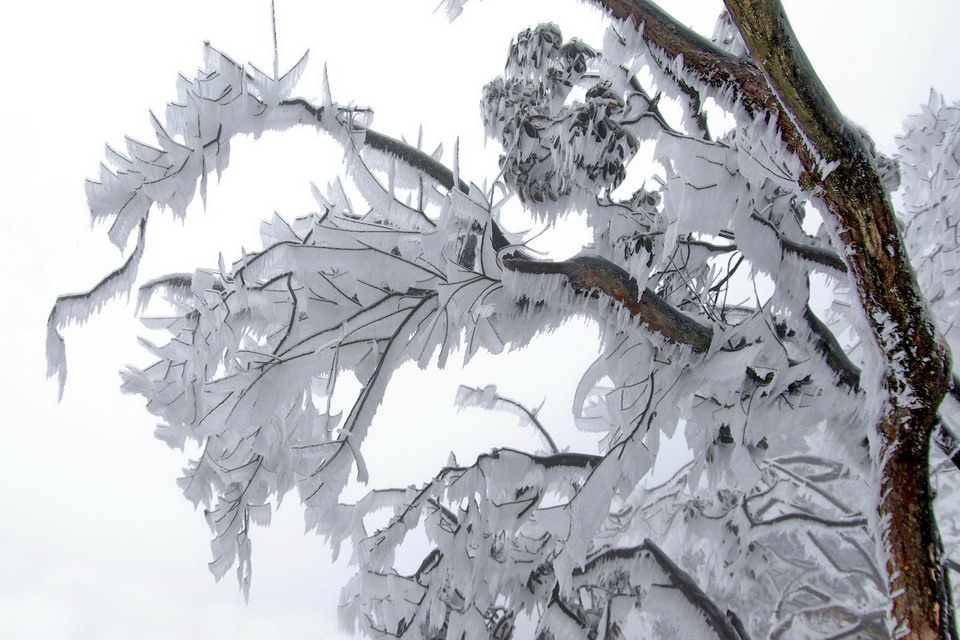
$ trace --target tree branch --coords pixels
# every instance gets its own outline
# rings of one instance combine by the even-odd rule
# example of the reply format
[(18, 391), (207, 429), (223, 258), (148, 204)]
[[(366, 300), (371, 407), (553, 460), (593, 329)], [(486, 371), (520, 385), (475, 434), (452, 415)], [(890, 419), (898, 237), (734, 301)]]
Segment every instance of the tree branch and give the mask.
[[(932, 507), (928, 471), (929, 440), (936, 428), (938, 407), (950, 384), (949, 350), (938, 337), (899, 234), (892, 206), (859, 132), (844, 119), (807, 59), (778, 0), (724, 0), (753, 58), (759, 62), (771, 88), (768, 92), (780, 110), (767, 109), (767, 113), (790, 117), (789, 128), (781, 126), (781, 137), (789, 146), (799, 130), (807, 144), (794, 144), (805, 171), (800, 180), (801, 187), (817, 189), (837, 225), (839, 239), (868, 322), (885, 359), (884, 385), (888, 393), (878, 430), (879, 516), (890, 523), (880, 532), (890, 552), (886, 566), (896, 627), (906, 629), (912, 638), (937, 638), (952, 633), (952, 604), (940, 557), (942, 552)], [(824, 177), (821, 162), (835, 164), (835, 168)]]
[(815, 349), (824, 357), (827, 364), (838, 376), (840, 382), (856, 393), (859, 389), (861, 371), (849, 358), (827, 325), (822, 322), (807, 305), (804, 311), (803, 318), (813, 335)]
[[(355, 129), (364, 131), (364, 143), (372, 148), (388, 153), (430, 176), (447, 189), (452, 190), (454, 186), (454, 178), (453, 171), (423, 151), (374, 130), (363, 127), (355, 127)], [(463, 180), (459, 180), (458, 189), (465, 194), (469, 191), (469, 187)]]
[[(511, 407), (522, 413), (539, 432), (548, 446), (551, 454), (561, 454), (560, 450), (549, 432), (537, 417), (536, 411), (530, 409), (518, 401), (506, 397), (498, 393), (494, 393), (493, 399)], [(473, 407), (491, 410), (498, 409), (493, 402), (488, 404), (484, 397), (484, 389), (460, 385), (457, 395), (457, 404), (462, 407)], [(470, 395), (461, 395), (461, 390), (465, 391)]]
[(754, 213), (752, 219), (762, 224), (770, 229), (776, 234), (778, 241), (784, 250), (792, 253), (803, 259), (825, 266), (843, 273), (847, 273), (847, 267), (839, 255), (826, 248), (802, 244), (783, 235), (773, 223)]
[(537, 274), (560, 274), (566, 276), (575, 291), (586, 294), (599, 291), (623, 305), (633, 316), (637, 317), (652, 330), (672, 342), (690, 346), (696, 353), (704, 353), (709, 349), (713, 335), (712, 329), (674, 308), (650, 289), (644, 289), (641, 295), (637, 281), (620, 267), (605, 259), (593, 256), (583, 256), (560, 262), (550, 262), (517, 257), (505, 257), (502, 261), (506, 268), (520, 273)]
[[(361, 131), (364, 135), (364, 144), (372, 148), (392, 155), (415, 169), (421, 171), (441, 184), (444, 188), (451, 190), (454, 186), (454, 178), (453, 171), (427, 153), (417, 148), (384, 134), (360, 125), (352, 124), (349, 130), (354, 133)], [(282, 100), (281, 106), (297, 107), (306, 110), (308, 114), (319, 123), (323, 115), (324, 108), (315, 106), (306, 100), (301, 98)], [(463, 180), (459, 180), (458, 187), (461, 192), (465, 193), (469, 192), (469, 186)]]
[(687, 600), (693, 606), (702, 613), (708, 626), (723, 640), (749, 640), (740, 624), (740, 630), (702, 590), (690, 576), (670, 559), (658, 546), (649, 539), (645, 539), (642, 545), (631, 548), (617, 548), (606, 551), (591, 558), (583, 567), (574, 570), (574, 576), (582, 576), (589, 573), (597, 566), (609, 561), (615, 562), (627, 559), (632, 559), (647, 553), (667, 576), (671, 583)]
[(715, 603), (703, 592), (690, 576), (672, 561), (658, 546), (649, 539), (645, 539), (642, 547), (649, 551), (659, 566), (669, 577), (674, 586), (678, 588), (688, 601), (702, 612), (706, 618), (709, 626), (724, 640), (750, 640), (742, 634), (719, 609)]

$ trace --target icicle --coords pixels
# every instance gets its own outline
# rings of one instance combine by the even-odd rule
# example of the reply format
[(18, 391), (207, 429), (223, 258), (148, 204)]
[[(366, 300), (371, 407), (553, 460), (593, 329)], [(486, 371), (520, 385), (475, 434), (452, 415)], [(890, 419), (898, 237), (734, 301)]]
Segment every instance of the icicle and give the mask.
[(278, 83), (280, 78), (279, 69), (279, 58), (278, 47), (277, 26), (276, 19), (275, 0), (271, 0), (270, 6), (271, 12), (272, 37), (273, 43), (273, 80)]
[(456, 189), (456, 185), (459, 185), (460, 181), (459, 172), (459, 135), (455, 141), (454, 145), (453, 154), (453, 179), (454, 189)]
[(321, 104), (325, 111), (331, 111), (334, 105), (331, 92), (327, 65), (324, 64), (322, 83)]

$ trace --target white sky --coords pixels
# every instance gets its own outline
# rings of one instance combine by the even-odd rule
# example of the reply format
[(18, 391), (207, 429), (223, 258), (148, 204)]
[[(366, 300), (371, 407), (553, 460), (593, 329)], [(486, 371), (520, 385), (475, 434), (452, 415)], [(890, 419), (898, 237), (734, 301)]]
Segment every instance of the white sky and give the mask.
[[(63, 403), (57, 406), (55, 384), (44, 379), (44, 323), (56, 294), (85, 289), (121, 261), (100, 228), (90, 232), (82, 179), (95, 175), (105, 140), (120, 147), (124, 133), (150, 141), (146, 109), (162, 112), (179, 70), (192, 77), (204, 39), (236, 58), (269, 70), (272, 62), (268, 0), (13, 2), (0, 17), (0, 45), (7, 87), (0, 109), (4, 151), (0, 156), (0, 228), (5, 246), (0, 255), (7, 312), (0, 316), (0, 329), (6, 337), (0, 383), (4, 411), (0, 423), (0, 638), (333, 638), (337, 592), (346, 575), (343, 563), (333, 568), (321, 540), (304, 536), (295, 495), (278, 512), (270, 529), (256, 530), (251, 605), (244, 606), (231, 574), (217, 585), (207, 570), (209, 532), (201, 516), (179, 494), (174, 482), (186, 459), (152, 437), (153, 420), (140, 399), (119, 395), (117, 369), (126, 362), (147, 363), (134, 338), (142, 332), (123, 303), (114, 305), (84, 328), (67, 334), (70, 374)], [(452, 26), (433, 11), (435, 0), (345, 2), (277, 0), (282, 67), (288, 67), (309, 47), (312, 61), (301, 87), (305, 97), (317, 97), (324, 60), (328, 63), (335, 100), (375, 107), (378, 130), (413, 137), (422, 122), (428, 142), (451, 146), (459, 133), (463, 175), (479, 181), (492, 175), (497, 147), (483, 145), (477, 106), (481, 86), (501, 70), (509, 40), (518, 30), (549, 19), (561, 24), (565, 37), (577, 36), (599, 44), (600, 14), (580, 2), (475, 0)], [(960, 55), (960, 2), (942, 1), (792, 0), (784, 2), (803, 46), (842, 111), (869, 130), (880, 147), (889, 151), (903, 116), (916, 109), (933, 85), (950, 100), (960, 99), (960, 76), (953, 67)], [(486, 359), (461, 372), (404, 372), (364, 447), (374, 482), (403, 484), (425, 478), (455, 445), (460, 455), (506, 442), (536, 447), (536, 437), (472, 412), (457, 419), (450, 409), (456, 384), (498, 383), (502, 392), (535, 406), (547, 396), (544, 416), (562, 432), (568, 429), (570, 394), (595, 345), (595, 332), (576, 326), (506, 361)], [(195, 208), (186, 228), (174, 223), (154, 231), (156, 243), (144, 259), (143, 276), (215, 264), (218, 250), (229, 260), (239, 256), (240, 245), (257, 248), (257, 222), (275, 209), (290, 218), (312, 210), (308, 179), (324, 185), (334, 169), (322, 142), (305, 135), (237, 142), (221, 186), (211, 190), (207, 213)], [(721, 1), (672, 0), (661, 5), (708, 36)], [(397, 464), (396, 452), (413, 441), (424, 451), (417, 469)], [(557, 234), (575, 246), (577, 227), (574, 223)], [(402, 404), (409, 397), (418, 397), (416, 409)], [(554, 374), (540, 376), (545, 361)]]

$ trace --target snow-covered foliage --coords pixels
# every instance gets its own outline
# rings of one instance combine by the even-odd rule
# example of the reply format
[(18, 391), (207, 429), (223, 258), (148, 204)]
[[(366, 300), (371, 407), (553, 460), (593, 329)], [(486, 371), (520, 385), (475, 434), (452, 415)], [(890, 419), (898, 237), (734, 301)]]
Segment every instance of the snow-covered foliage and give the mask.
[(960, 106), (945, 104), (939, 93), (931, 92), (929, 102), (920, 113), (907, 118), (905, 133), (897, 139), (900, 165), (904, 187), (901, 192), (903, 203), (901, 211), (905, 237), (915, 265), (920, 284), (934, 313), (938, 328), (955, 353), (960, 353)]
[[(818, 222), (821, 201), (798, 187), (799, 164), (779, 139), (775, 124), (753, 119), (732, 97), (666, 64), (630, 26), (614, 25), (601, 48), (564, 37), (555, 25), (543, 24), (519, 34), (510, 48), (505, 74), (485, 87), (480, 111), (489, 132), (503, 146), (500, 180), (539, 218), (558, 225), (572, 211), (585, 211), (592, 231), (579, 258), (559, 263), (538, 260), (500, 222), (498, 203), (436, 157), (370, 129), (370, 113), (334, 103), (328, 92), (318, 105), (290, 95), (305, 61), (276, 81), (207, 47), (203, 72), (178, 81), (177, 100), (155, 124), (156, 147), (130, 140), (126, 155), (114, 151), (88, 195), (94, 216), (111, 220), (110, 238), (121, 247), (139, 226), (137, 247), (124, 265), (87, 294), (61, 298), (50, 317), (50, 372), (66, 374), (60, 329), (132, 287), (150, 213), (165, 209), (182, 216), (196, 190), (204, 197), (208, 173), (227, 169), (231, 137), (300, 125), (315, 127), (342, 144), (347, 173), (369, 210), (356, 214), (339, 182), (316, 194), (319, 210), (290, 222), (277, 216), (261, 226), (262, 248), (235, 263), (152, 279), (140, 287), (140, 306), (161, 295), (176, 313), (150, 322), (173, 336), (165, 345), (144, 344), (159, 359), (150, 367), (125, 371), (123, 390), (142, 395), (161, 423), (156, 436), (178, 448), (191, 439), (203, 450), (180, 482), (187, 498), (202, 508), (214, 535), (211, 569), (218, 579), (234, 566), (245, 593), (250, 582), (251, 524), (268, 524), (273, 505), (295, 488), (305, 509), (307, 525), (337, 548), (346, 542), (358, 572), (342, 593), (343, 620), (371, 637), (510, 639), (518, 625), (533, 625), (538, 638), (760, 638), (887, 637), (888, 594), (870, 522), (874, 501), (864, 440), (881, 400), (876, 379), (863, 375), (856, 314), (817, 316), (826, 295), (849, 301), (847, 268)], [(495, 387), (460, 389), (457, 404), (516, 414), (523, 429), (537, 428), (545, 445), (540, 452), (502, 448), (460, 464), (454, 459), (419, 487), (377, 487), (355, 504), (341, 500), (351, 472), (366, 483), (363, 442), (393, 374), (403, 362), (436, 363), (523, 344), (574, 314), (593, 318), (602, 333), (602, 352), (584, 374), (573, 402), (576, 425), (601, 435), (599, 450), (577, 451), (554, 439), (535, 411), (500, 395)], [(958, 111), (935, 96), (900, 140), (905, 230), (921, 283), (946, 339), (960, 350), (958, 278)], [(663, 439), (681, 434), (691, 459), (666, 483), (650, 487), (649, 476)], [(433, 548), (412, 575), (395, 570), (397, 549), (414, 530), (423, 532)], [(733, 129), (713, 138), (698, 105), (709, 96), (737, 120)], [(339, 379), (350, 372), (362, 385), (346, 416), (330, 408)], [(739, 55), (744, 47), (729, 22), (720, 22), (715, 41)], [(658, 108), (661, 95), (683, 98), (680, 122), (671, 122)], [(654, 145), (657, 168), (629, 165), (641, 144)], [(939, 466), (945, 489), (957, 485), (956, 468)], [(956, 403), (942, 409), (946, 426), (959, 427)], [(369, 532), (367, 515), (387, 512), (386, 525)], [(949, 552), (956, 556), (957, 527), (944, 527)], [(644, 68), (656, 86), (644, 86), (638, 74)]]

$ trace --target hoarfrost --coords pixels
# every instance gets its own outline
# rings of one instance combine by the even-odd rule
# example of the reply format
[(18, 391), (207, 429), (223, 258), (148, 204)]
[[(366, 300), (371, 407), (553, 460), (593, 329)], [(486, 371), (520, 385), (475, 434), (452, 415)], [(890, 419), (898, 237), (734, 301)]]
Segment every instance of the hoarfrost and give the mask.
[[(850, 301), (847, 267), (824, 233), (812, 237), (808, 213), (825, 205), (799, 188), (800, 163), (783, 145), (774, 120), (753, 119), (727, 88), (711, 86), (646, 42), (634, 25), (615, 25), (598, 50), (543, 23), (516, 36), (503, 75), (486, 85), (480, 108), (487, 132), (502, 145), (501, 174), (489, 190), (462, 179), (456, 141), (451, 168), (423, 149), (371, 130), (369, 110), (334, 103), (325, 72), (321, 104), (290, 97), (307, 59), (277, 80), (205, 46), (205, 68), (192, 79), (181, 76), (163, 122), (151, 115), (158, 146), (127, 140), (125, 154), (108, 148), (99, 181), (86, 186), (93, 217), (111, 221), (110, 239), (122, 248), (137, 228), (137, 242), (125, 264), (86, 293), (59, 298), (48, 323), (49, 374), (66, 375), (61, 328), (84, 321), (107, 301), (133, 287), (149, 214), (157, 206), (182, 217), (196, 192), (205, 198), (209, 173), (227, 169), (231, 138), (306, 124), (330, 135), (343, 148), (346, 175), (363, 199), (352, 202), (340, 180), (313, 192), (321, 212), (289, 221), (276, 214), (260, 226), (262, 247), (230, 265), (155, 278), (140, 286), (138, 312), (165, 298), (174, 315), (147, 321), (172, 336), (166, 345), (143, 344), (159, 361), (123, 372), (123, 391), (145, 396), (160, 439), (177, 448), (192, 440), (202, 448), (178, 482), (186, 497), (203, 511), (213, 534), (211, 571), (218, 580), (234, 567), (245, 596), (251, 580), (250, 523), (265, 527), (281, 498), (295, 488), (305, 509), (305, 526), (326, 538), (337, 553), (346, 542), (358, 572), (341, 593), (342, 620), (374, 636), (505, 638), (524, 615), (555, 638), (617, 637), (615, 633), (705, 636), (820, 637), (885, 626), (886, 587), (872, 506), (877, 496), (863, 444), (883, 400), (875, 354), (848, 339), (863, 332), (863, 312)], [(394, 372), (407, 361), (443, 366), (459, 349), (467, 360), (482, 349), (495, 353), (525, 344), (573, 316), (589, 317), (601, 334), (601, 354), (584, 373), (572, 402), (576, 426), (600, 434), (599, 451), (582, 452), (556, 442), (538, 412), (502, 395), (496, 387), (458, 389), (456, 405), (509, 412), (543, 439), (540, 452), (499, 447), (462, 464), (454, 457), (422, 485), (374, 489), (353, 504), (340, 502), (352, 472), (365, 484), (364, 442)], [(960, 350), (956, 268), (960, 111), (934, 95), (899, 141), (905, 234), (941, 333)], [(497, 189), (516, 195), (531, 215), (555, 225), (570, 211), (583, 211), (593, 231), (582, 254), (559, 263), (539, 259), (500, 222)], [(647, 482), (663, 441), (680, 431), (692, 459), (659, 487)], [(411, 575), (398, 571), (397, 550), (418, 535), (431, 547)], [(735, 120), (732, 130), (715, 139), (699, 106), (709, 96)], [(361, 386), (345, 415), (333, 411), (333, 397), (348, 372)], [(811, 298), (810, 277), (827, 275), (835, 304), (827, 314)], [(739, 55), (743, 45), (722, 17), (714, 38), (718, 45)], [(654, 145), (659, 170), (630, 164), (643, 142)], [(677, 99), (683, 116), (672, 124), (657, 107), (662, 94)], [(651, 172), (635, 192), (619, 196), (628, 171)], [(943, 411), (945, 423), (958, 426), (955, 407)], [(651, 92), (637, 78), (641, 70), (654, 80)], [(463, 2), (442, 3), (453, 16)]]

